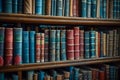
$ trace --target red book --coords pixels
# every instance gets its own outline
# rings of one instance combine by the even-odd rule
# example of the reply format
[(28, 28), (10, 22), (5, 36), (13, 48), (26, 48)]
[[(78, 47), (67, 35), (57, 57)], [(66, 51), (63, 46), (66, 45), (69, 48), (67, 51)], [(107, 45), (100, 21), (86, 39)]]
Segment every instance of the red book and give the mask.
[(73, 0), (72, 4), (73, 4), (72, 8), (72, 12), (74, 17), (78, 17), (79, 13), (78, 15), (78, 0)]
[(80, 53), (79, 49), (80, 51), (79, 44), (80, 44), (79, 37), (79, 27), (74, 27), (74, 56), (76, 60), (79, 60), (80, 56), (79, 53)]
[(40, 61), (40, 37), (41, 39), (40, 33), (36, 33), (36, 62), (39, 63)]
[(41, 49), (40, 47), (41, 51), (40, 58), (41, 60), (39, 61), (44, 62), (44, 46), (45, 46), (44, 42), (45, 38), (44, 37), (44, 33), (41, 33), (41, 43), (40, 41), (41, 44), (40, 45)]
[(70, 60), (74, 60), (74, 30), (67, 30), (67, 59)]
[(84, 55), (84, 30), (80, 30), (80, 36), (79, 34), (80, 38), (80, 59), (83, 59)]
[(13, 28), (6, 28), (5, 33), (5, 64), (6, 66), (11, 65), (12, 65), (13, 55)]
[(103, 71), (99, 71), (99, 80), (105, 80), (105, 72)]

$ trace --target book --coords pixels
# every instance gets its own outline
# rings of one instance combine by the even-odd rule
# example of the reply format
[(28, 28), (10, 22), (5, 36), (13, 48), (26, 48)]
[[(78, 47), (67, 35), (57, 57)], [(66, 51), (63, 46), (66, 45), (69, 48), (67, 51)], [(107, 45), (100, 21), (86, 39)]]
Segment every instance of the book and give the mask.
[(56, 16), (63, 16), (63, 0), (57, 0), (57, 2), (56, 6), (57, 4), (56, 9), (57, 7), (56, 11), (57, 9), (56, 13)]
[(4, 5), (4, 8), (3, 9), (5, 13), (12, 13), (12, 0), (5, 0), (4, 3), (3, 7)]
[(27, 71), (27, 80), (33, 80), (33, 77), (34, 71)]
[(0, 78), (1, 80), (5, 80), (5, 77), (3, 72), (0, 72)]
[(50, 61), (55, 61), (55, 57), (56, 53), (54, 52), (56, 52), (55, 48), (56, 42), (56, 30), (50, 30), (50, 44), (49, 42), (50, 46), (50, 53), (49, 58), (50, 56)]
[(56, 78), (56, 80), (63, 80), (63, 75), (58, 74)]
[(41, 49), (40, 53), (41, 51), (40, 56), (40, 62), (44, 62), (44, 45), (45, 47), (44, 40), (45, 40), (44, 33), (40, 33), (41, 38), (40, 43), (40, 49)]
[(92, 7), (91, 3), (92, 5), (92, 0), (87, 0), (87, 17), (89, 17), (90, 19), (91, 15), (92, 11), (91, 13), (92, 8), (90, 7)]
[(103, 18), (107, 18), (107, 0), (103, 0)]
[(70, 78), (70, 72), (66, 71), (63, 71), (64, 80), (69, 80)]
[(7, 66), (12, 65), (13, 59), (13, 28), (6, 28), (5, 31), (5, 53), (4, 56), (5, 54), (4, 60), (5, 58), (5, 65)]
[(64, 16), (70, 16), (70, 0), (64, 0)]
[(78, 6), (79, 8), (78, 4), (78, 0), (73, 0), (72, 5), (72, 16), (77, 17), (79, 16), (78, 9), (79, 9)]
[(99, 73), (99, 79), (101, 80), (105, 80), (105, 71), (100, 70)]
[(32, 0), (24, 0), (24, 13), (27, 14), (32, 14)]
[(56, 16), (57, 14), (57, 10), (56, 12), (57, 8), (57, 0), (51, 0), (51, 16)]
[(29, 57), (30, 57), (29, 60), (30, 63), (34, 63), (35, 61), (35, 31), (30, 31), (29, 34), (29, 44), (30, 42), (29, 47), (30, 48)]
[(57, 71), (55, 70), (50, 70), (50, 73), (49, 73), (52, 77), (53, 80), (56, 80), (57, 75)]
[(87, 17), (87, 0), (82, 0), (82, 4), (81, 8), (82, 6), (81, 10), (82, 12), (81, 13), (81, 17)]
[(91, 17), (96, 18), (97, 12), (97, 1), (99, 0), (91, 0)]
[(36, 33), (35, 37), (36, 41), (36, 46), (35, 44), (36, 48), (36, 49), (35, 53), (36, 51), (35, 58), (35, 62), (38, 63), (39, 63), (41, 59), (39, 58), (41, 58), (40, 55), (41, 51), (40, 48), (40, 44), (41, 38), (40, 33)]
[(38, 76), (38, 80), (44, 80), (45, 72), (41, 71), (39, 71)]
[(44, 0), (35, 0), (35, 14), (42, 15), (42, 10), (43, 8), (42, 9), (43, 3), (42, 5), (43, 1)]
[(23, 47), (22, 50), (23, 48), (22, 53), (22, 62), (25, 63), (29, 63), (29, 31), (23, 31), (23, 35), (21, 36), (23, 36), (22, 40), (23, 38), (22, 47)]
[(103, 18), (103, 0), (100, 0), (100, 18)]
[(75, 60), (79, 60), (80, 56), (80, 44), (79, 46), (80, 41), (79, 28), (80, 27), (74, 27), (74, 56)]
[(51, 1), (53, 0), (46, 0), (46, 4), (44, 5), (46, 5), (45, 10), (46, 15), (49, 15), (50, 17), (51, 13)]
[(3, 1), (1, 0), (0, 1), (0, 14), (2, 12), (3, 6), (2, 5)]
[(13, 31), (14, 35), (13, 33), (13, 47), (14, 45), (13, 52), (13, 56), (14, 56), (13, 58), (14, 62), (13, 60), (14, 65), (22, 64), (22, 31), (23, 33), (22, 28), (14, 28)]
[(17, 9), (18, 5), (18, 0), (12, 0), (12, 13), (17, 13), (18, 9), (17, 11), (18, 7)]
[(18, 5), (17, 9), (18, 11), (16, 12), (20, 13), (23, 13), (23, 0), (18, 0)]
[(73, 80), (78, 80), (79, 78), (79, 68), (74, 68), (73, 71)]
[(67, 30), (66, 35), (67, 35), (66, 40), (67, 38), (67, 45), (66, 50), (67, 48), (67, 59), (70, 60), (74, 60), (74, 30)]
[(38, 80), (38, 75), (39, 74), (35, 73), (33, 75), (33, 80)]
[(0, 27), (0, 66), (3, 66), (4, 64), (4, 45), (5, 33), (5, 28), (1, 27)]
[(55, 52), (56, 50), (55, 59), (56, 61), (60, 61), (60, 30), (56, 30), (56, 48)]
[(100, 0), (97, 0), (97, 10), (96, 17), (99, 18), (100, 18), (100, 12), (101, 6), (100, 8), (101, 4), (100, 6)]
[(66, 30), (61, 30), (60, 35), (60, 53), (61, 51), (60, 56), (61, 60), (63, 61), (67, 60), (66, 51)]
[(12, 80), (18, 80), (18, 75), (16, 74), (12, 74)]

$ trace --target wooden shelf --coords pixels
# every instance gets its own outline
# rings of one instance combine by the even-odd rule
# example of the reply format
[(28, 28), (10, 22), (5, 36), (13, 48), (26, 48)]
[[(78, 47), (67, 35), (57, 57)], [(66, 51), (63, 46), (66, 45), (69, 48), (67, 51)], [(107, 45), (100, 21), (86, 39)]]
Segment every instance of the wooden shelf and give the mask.
[(22, 14), (14, 14), (4, 13), (0, 13), (0, 21), (1, 23), (5, 22), (10, 23), (25, 23), (40, 24), (66, 24), (70, 25), (68, 24), (73, 25), (110, 25), (115, 26), (113, 25), (119, 26), (120, 24), (120, 20), (118, 19), (107, 19), (93, 18), (88, 18), (74, 17), (68, 17), (54, 16), (50, 16), (36, 15)]
[(52, 62), (38, 63), (29, 64), (25, 64), (10, 66), (6, 66), (0, 67), (0, 72), (11, 72), (18, 71), (33, 70), (45, 69), (56, 68), (62, 67), (73, 66), (81, 65), (94, 64), (105, 63), (109, 62), (113, 62), (120, 61), (120, 57), (113, 57), (115, 58), (110, 57), (108, 58), (101, 58), (87, 59), (76, 60), (70, 61), (66, 61)]

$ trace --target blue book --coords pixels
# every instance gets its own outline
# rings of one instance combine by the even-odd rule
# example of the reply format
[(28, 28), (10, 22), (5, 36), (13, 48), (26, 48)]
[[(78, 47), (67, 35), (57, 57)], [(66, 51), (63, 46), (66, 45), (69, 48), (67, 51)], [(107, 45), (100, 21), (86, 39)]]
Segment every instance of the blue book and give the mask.
[(38, 80), (44, 80), (45, 72), (41, 71), (39, 71), (38, 76)]
[(91, 17), (91, 3), (92, 1), (91, 0), (87, 0), (87, 17)]
[(113, 0), (113, 19), (116, 19), (117, 17), (117, 13), (116, 15), (117, 11), (117, 0)]
[(82, 0), (82, 8), (81, 12), (82, 10), (81, 17), (87, 17), (87, 0)]
[(85, 52), (84, 56), (86, 59), (90, 58), (90, 37), (89, 39), (90, 35), (89, 31), (85, 31), (84, 36), (84, 46)]
[(2, 0), (0, 0), (0, 13), (1, 13), (3, 8), (2, 5)]
[(43, 7), (43, 3), (42, 5), (43, 1), (44, 0), (35, 0), (35, 14), (39, 14), (42, 15), (43, 9), (42, 11)]
[(22, 28), (14, 28), (14, 32), (13, 36), (14, 38), (13, 42), (14, 44), (14, 53), (13, 51), (14, 59), (14, 63), (15, 65), (23, 63), (22, 62), (21, 58), (22, 60)]
[(22, 47), (23, 45), (22, 57), (23, 63), (29, 63), (29, 32), (27, 31), (23, 31), (23, 40), (22, 44), (23, 42)]
[(5, 78), (4, 73), (0, 72), (0, 80), (5, 80)]
[(61, 45), (60, 50), (61, 48), (60, 52), (61, 50), (60, 57), (63, 62), (64, 61), (66, 60), (66, 30), (61, 30), (60, 37), (60, 43), (61, 44), (60, 47)]
[(74, 68), (73, 73), (73, 80), (79, 80), (79, 68)]
[(107, 18), (107, 0), (103, 0), (103, 18)]
[(91, 32), (90, 30), (90, 54), (91, 58), (95, 58), (96, 54), (95, 51), (96, 45), (95, 47), (96, 41), (95, 43), (95, 38), (96, 34), (95, 36), (96, 32), (92, 30)]
[(56, 3), (57, 5), (57, 0), (51, 0), (51, 5), (52, 3), (51, 8), (51, 14), (52, 16), (56, 16), (57, 14), (56, 15), (57, 11), (56, 13), (57, 7)]
[(72, 66), (68, 67), (65, 69), (70, 72), (70, 79), (68, 80), (73, 80), (73, 73), (74, 67)]
[(17, 11), (19, 13), (23, 13), (23, 0), (18, 0), (18, 4)]
[(4, 5), (4, 12), (7, 13), (12, 13), (12, 0), (5, 0)]
[(97, 0), (92, 0), (91, 7), (91, 17), (96, 18), (97, 12)]
[(103, 18), (103, 0), (100, 0), (100, 18)]
[(14, 74), (12, 74), (12, 80), (18, 80), (18, 75)]
[(27, 71), (27, 80), (33, 80), (33, 77), (34, 71)]
[(71, 16), (69, 15), (70, 13), (70, 0), (64, 0), (64, 10), (63, 8), (64, 12), (64, 16)]
[(17, 13), (18, 9), (17, 11), (18, 7), (18, 0), (12, 0), (12, 11), (13, 13)]
[(4, 55), (4, 44), (5, 32), (5, 28), (0, 27), (0, 59), (1, 57), (0, 61), (0, 63), (1, 61), (0, 66), (3, 66), (4, 62), (4, 57), (3, 59)]
[(60, 30), (56, 30), (56, 58), (55, 56), (56, 60), (56, 61), (60, 61)]
[(29, 56), (29, 61), (30, 63), (34, 63), (35, 61), (35, 31), (30, 31), (29, 36), (29, 44), (30, 42), (29, 47), (29, 51), (30, 49)]
[(57, 16), (63, 16), (63, 0), (57, 0)]

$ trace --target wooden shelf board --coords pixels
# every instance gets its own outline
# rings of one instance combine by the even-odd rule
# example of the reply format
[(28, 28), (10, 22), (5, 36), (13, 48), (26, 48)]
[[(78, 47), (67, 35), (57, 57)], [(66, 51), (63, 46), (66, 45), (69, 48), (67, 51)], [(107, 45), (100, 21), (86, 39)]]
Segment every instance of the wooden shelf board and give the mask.
[(70, 25), (68, 24), (73, 25), (120, 25), (120, 20), (118, 19), (107, 19), (93, 18), (88, 18), (74, 17), (69, 17), (55, 16), (40, 15), (35, 15), (21, 14), (12, 14), (4, 13), (0, 13), (0, 22), (16, 23), (25, 23), (40, 24), (66, 24)]
[(70, 66), (84, 65), (91, 64), (95, 64), (104, 63), (111, 62), (120, 61), (120, 57), (116, 57), (112, 58), (113, 57), (109, 58), (111, 57), (107, 58), (101, 58), (87, 59), (76, 60), (70, 61), (71, 60), (66, 61), (52, 62), (37, 63), (29, 64), (23, 64), (19, 65), (7, 66), (0, 67), (0, 72), (11, 72), (18, 71), (33, 70), (45, 69), (56, 68)]

